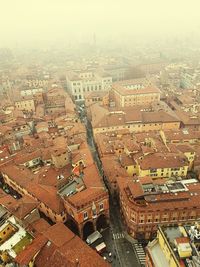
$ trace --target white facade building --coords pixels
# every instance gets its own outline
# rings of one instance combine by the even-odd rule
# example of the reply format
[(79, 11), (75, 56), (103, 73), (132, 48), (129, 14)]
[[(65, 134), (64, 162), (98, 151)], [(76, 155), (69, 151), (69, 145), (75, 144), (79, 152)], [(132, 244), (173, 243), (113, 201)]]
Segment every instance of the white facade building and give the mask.
[(40, 93), (44, 92), (44, 89), (42, 88), (25, 88), (27, 89), (22, 89), (20, 92), (20, 93), (22, 97), (25, 96), (32, 96), (36, 94), (36, 93)]
[(110, 89), (112, 83), (112, 79), (113, 78), (108, 75), (95, 73), (90, 71), (82, 71), (80, 72), (71, 72), (66, 74), (67, 85), (69, 92), (74, 98), (74, 100), (79, 101), (85, 100), (84, 99), (85, 92), (86, 93), (96, 91), (106, 91)]

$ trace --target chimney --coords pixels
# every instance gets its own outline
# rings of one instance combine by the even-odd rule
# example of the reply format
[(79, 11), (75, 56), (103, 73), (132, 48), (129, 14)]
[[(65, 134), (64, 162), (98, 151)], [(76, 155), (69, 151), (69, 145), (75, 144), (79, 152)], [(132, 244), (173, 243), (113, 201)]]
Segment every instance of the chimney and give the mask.
[(80, 266), (78, 258), (76, 260), (76, 265), (77, 267)]

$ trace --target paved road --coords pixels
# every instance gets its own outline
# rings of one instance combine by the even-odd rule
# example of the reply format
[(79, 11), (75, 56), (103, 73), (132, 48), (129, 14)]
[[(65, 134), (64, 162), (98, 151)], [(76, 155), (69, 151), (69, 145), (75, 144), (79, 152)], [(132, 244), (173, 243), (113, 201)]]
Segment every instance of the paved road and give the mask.
[(146, 257), (144, 249), (141, 243), (139, 243), (136, 239), (135, 242), (132, 243), (133, 248), (137, 255), (138, 259), (141, 264), (141, 266), (145, 266), (145, 259)]
[(141, 266), (135, 253), (132, 243), (127, 240), (125, 236), (126, 236), (124, 227), (122, 223), (122, 220), (120, 216), (119, 207), (112, 204), (112, 201), (110, 201), (110, 208), (111, 230), (113, 233), (113, 241), (118, 253), (117, 253), (120, 260), (120, 266), (134, 267), (138, 267)]
[[(102, 233), (108, 250), (112, 253), (112, 257), (105, 255), (108, 260), (112, 259), (112, 267), (141, 267), (139, 259), (134, 248), (134, 244), (126, 239), (126, 235), (124, 231), (125, 230), (120, 216), (119, 207), (113, 205), (112, 200), (110, 200), (110, 227)], [(85, 123), (87, 131), (87, 140), (92, 154), (95, 162), (101, 175), (103, 174), (101, 162), (98, 156), (94, 142), (92, 130), (90, 126), (87, 122), (86, 117), (81, 117), (82, 121)]]

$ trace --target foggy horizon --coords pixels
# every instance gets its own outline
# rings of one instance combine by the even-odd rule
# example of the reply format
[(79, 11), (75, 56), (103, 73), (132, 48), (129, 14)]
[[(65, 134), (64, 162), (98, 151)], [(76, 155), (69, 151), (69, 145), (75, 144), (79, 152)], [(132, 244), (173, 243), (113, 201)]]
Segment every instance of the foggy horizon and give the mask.
[(93, 43), (95, 38), (98, 44), (106, 42), (123, 43), (141, 40), (145, 42), (147, 40), (162, 40), (174, 38), (194, 38), (199, 41), (199, 35), (200, 23), (198, 11), (200, 7), (200, 2), (196, 0), (189, 1), (173, 0), (168, 1), (156, 0), (149, 1), (145, 0), (139, 1), (122, 0), (116, 1), (96, 1), (88, 0), (82, 1), (78, 0), (72, 1), (56, 0), (46, 1), (33, 0), (5, 1), (0, 0), (2, 13), (0, 19), (1, 47), (47, 47), (52, 46), (61, 47), (81, 43)]

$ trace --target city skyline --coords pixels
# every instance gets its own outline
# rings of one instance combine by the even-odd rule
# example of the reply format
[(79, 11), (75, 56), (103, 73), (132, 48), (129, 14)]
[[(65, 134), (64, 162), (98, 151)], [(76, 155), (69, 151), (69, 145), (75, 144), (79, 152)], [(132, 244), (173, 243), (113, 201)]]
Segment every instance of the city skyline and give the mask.
[(57, 47), (64, 44), (73, 44), (77, 42), (84, 43), (93, 42), (93, 35), (96, 34), (97, 42), (101, 43), (112, 42), (121, 42), (122, 38), (125, 43), (137, 39), (141, 41), (150, 40), (156, 40), (169, 38), (182, 38), (194, 36), (199, 39), (198, 33), (200, 28), (199, 16), (198, 12), (200, 5), (199, 1), (195, 0), (189, 1), (161, 1), (155, 0), (149, 1), (145, 0), (139, 1), (122, 0), (114, 1), (93, 1), (89, 0), (83, 1), (78, 0), (74, 1), (55, 0), (49, 1), (45, 0), (41, 1), (26, 1), (22, 0), (16, 1), (1, 1), (1, 8), (2, 12), (0, 22), (1, 46), (43, 47), (48, 47), (54, 45)]

